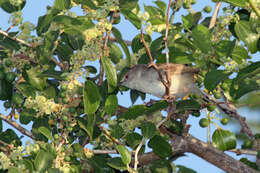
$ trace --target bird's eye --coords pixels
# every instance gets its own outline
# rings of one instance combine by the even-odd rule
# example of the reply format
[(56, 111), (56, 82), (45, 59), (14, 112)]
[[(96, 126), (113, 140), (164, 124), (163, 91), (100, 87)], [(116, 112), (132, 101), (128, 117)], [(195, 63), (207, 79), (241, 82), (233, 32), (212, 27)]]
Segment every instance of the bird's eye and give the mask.
[(125, 75), (125, 79), (128, 79), (128, 75), (129, 74)]

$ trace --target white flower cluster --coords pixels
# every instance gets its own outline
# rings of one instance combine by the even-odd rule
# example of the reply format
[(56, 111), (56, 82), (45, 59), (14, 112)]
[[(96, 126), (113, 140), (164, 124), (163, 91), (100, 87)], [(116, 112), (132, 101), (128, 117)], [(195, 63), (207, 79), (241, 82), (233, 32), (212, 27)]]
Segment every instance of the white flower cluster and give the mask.
[(15, 6), (19, 6), (25, 1), (23, 0), (9, 0), (10, 4), (14, 5)]
[(104, 32), (109, 31), (112, 29), (112, 24), (110, 23), (106, 20), (101, 20), (95, 27), (88, 29), (83, 32), (83, 36), (84, 35), (86, 40), (89, 41), (89, 40), (97, 38), (98, 36), (102, 36)]
[(55, 113), (59, 111), (60, 110), (62, 106), (60, 104), (56, 104), (53, 99), (47, 99), (46, 97), (39, 95), (35, 97), (35, 99), (31, 98), (33, 97), (28, 97), (25, 102), (25, 107), (34, 109), (35, 110), (41, 115), (45, 114), (50, 115), (51, 113)]

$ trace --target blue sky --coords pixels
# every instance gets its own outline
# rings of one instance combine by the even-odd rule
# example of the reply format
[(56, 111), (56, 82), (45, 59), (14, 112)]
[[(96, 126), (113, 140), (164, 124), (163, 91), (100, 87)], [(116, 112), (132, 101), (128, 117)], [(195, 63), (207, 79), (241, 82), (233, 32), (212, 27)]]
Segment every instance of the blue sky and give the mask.
[[(29, 21), (36, 25), (37, 25), (38, 17), (45, 14), (47, 5), (52, 5), (53, 0), (27, 0), (27, 4), (23, 10), (23, 15), (24, 21)], [(186, 154), (186, 156), (181, 158), (174, 162), (176, 164), (180, 164), (185, 165), (195, 170), (200, 173), (206, 173), (210, 171), (212, 173), (218, 173), (223, 171), (199, 158), (191, 154)], [(128, 40), (132, 40), (136, 34), (140, 31), (138, 31), (133, 27), (131, 23), (127, 21), (123, 21), (122, 23), (116, 26), (122, 33), (124, 39)], [(190, 117), (187, 124), (192, 124), (190, 131), (192, 135), (206, 142), (206, 129), (201, 129), (198, 125), (199, 118)], [(2, 30), (6, 30), (10, 25), (8, 22), (9, 15), (0, 9), (0, 13), (1, 19), (0, 26)], [(199, 11), (203, 9), (205, 5), (211, 5), (214, 10), (214, 3), (209, 3), (210, 1), (201, 0), (197, 0), (198, 2), (193, 8), (194, 10)], [(131, 104), (129, 94), (119, 95), (119, 103), (126, 106), (130, 106)], [(141, 6), (144, 4), (149, 5), (153, 5), (152, 1), (141, 0), (139, 4)], [(180, 21), (180, 17), (183, 13), (183, 11), (176, 13), (174, 21)], [(1, 113), (6, 113), (3, 107), (1, 101), (0, 107)], [(242, 112), (247, 114), (248, 110), (244, 109), (243, 108)], [(152, 97), (147, 97), (147, 102)], [(137, 102), (137, 104), (142, 102), (140, 99)], [(4, 126), (4, 128), (9, 128), (9, 126)], [(78, 11), (75, 8), (74, 11)], [(156, 37), (154, 35), (153, 39)], [(205, 116), (205, 113), (202, 114)], [(169, 1), (165, 1), (166, 3)], [(214, 131), (214, 129), (211, 130)], [(27, 140), (27, 138), (24, 139)]]

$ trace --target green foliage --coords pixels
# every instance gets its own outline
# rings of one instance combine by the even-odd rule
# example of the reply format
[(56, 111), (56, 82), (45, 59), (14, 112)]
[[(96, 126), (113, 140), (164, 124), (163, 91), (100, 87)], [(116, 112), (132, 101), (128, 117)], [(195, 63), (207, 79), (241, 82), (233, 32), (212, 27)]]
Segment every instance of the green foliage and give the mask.
[[(0, 172), (34, 172), (67, 173), (96, 172), (107, 173), (122, 172), (183, 173), (195, 173), (192, 169), (188, 168), (189, 164), (174, 166), (174, 160), (180, 156), (171, 155), (180, 148), (173, 148), (177, 138), (184, 142), (194, 128), (214, 126), (218, 127), (211, 136), (214, 148), (224, 151), (236, 148), (236, 137), (233, 132), (219, 128), (217, 122), (230, 129), (230, 117), (235, 118), (233, 111), (224, 110), (228, 117), (220, 119), (214, 115), (225, 106), (225, 102), (229, 103), (230, 107), (234, 104), (240, 106), (257, 104), (260, 86), (260, 62), (253, 59), (260, 50), (260, 23), (257, 15), (259, 4), (255, 8), (245, 0), (216, 0), (212, 2), (227, 2), (218, 15), (216, 24), (210, 29), (211, 16), (207, 16), (212, 10), (212, 6), (204, 6), (202, 11), (196, 11), (194, 4), (200, 4), (203, 0), (172, 1), (169, 17), (167, 14), (168, 4), (161, 0), (155, 0), (152, 5), (141, 4), (136, 0), (54, 0), (47, 8), (46, 13), (39, 17), (35, 27), (22, 18), (26, 0), (0, 0), (0, 8), (9, 15), (10, 28), (0, 31), (0, 99), (9, 115), (1, 111), (0, 128)], [(130, 90), (129, 98), (121, 98), (118, 93), (124, 94), (128, 89), (117, 85), (128, 69), (136, 64), (146, 64), (150, 63), (146, 45), (150, 50), (155, 64), (165, 63), (168, 55), (170, 63), (186, 64), (200, 69), (201, 73), (196, 76), (199, 89), (205, 89), (203, 94), (198, 96), (192, 93), (187, 100), (161, 101), (148, 101), (150, 95), (133, 89)], [(248, 133), (241, 148), (255, 150), (252, 139)], [(137, 32), (133, 38), (126, 37), (129, 31), (119, 29), (123, 23), (126, 28), (134, 26)], [(207, 118), (201, 118), (198, 124), (187, 124), (187, 120), (204, 115), (204, 109), (207, 109)], [(243, 157), (240, 161), (257, 170), (257, 165)], [(157, 158), (146, 163), (142, 159), (153, 152), (151, 159)], [(212, 97), (206, 98), (204, 93), (215, 97), (220, 102), (210, 101)], [(22, 140), (23, 135), (32, 138), (31, 143)], [(5, 128), (6, 122), (20, 132)], [(134, 154), (138, 155), (137, 170), (134, 170), (135, 161)], [(142, 43), (140, 31), (141, 27), (146, 44)], [(127, 99), (131, 101), (133, 105), (125, 106)], [(166, 26), (166, 19), (170, 20), (168, 28)], [(181, 15), (181, 20), (173, 18)], [(75, 10), (81, 10), (80, 16)], [(173, 78), (173, 85), (177, 82)], [(260, 136), (255, 135), (257, 141)]]

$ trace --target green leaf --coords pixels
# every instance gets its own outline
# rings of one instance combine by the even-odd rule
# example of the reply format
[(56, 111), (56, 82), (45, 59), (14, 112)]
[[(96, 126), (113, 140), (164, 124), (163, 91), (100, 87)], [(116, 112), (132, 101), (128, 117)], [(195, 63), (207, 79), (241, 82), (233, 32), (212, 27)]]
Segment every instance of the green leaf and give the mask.
[(148, 6), (144, 5), (145, 12), (149, 12), (148, 13), (150, 17), (150, 18), (157, 19), (163, 19), (163, 16), (165, 16), (165, 12), (156, 7), (152, 6)]
[(29, 81), (27, 82), (36, 89), (42, 91), (47, 85), (46, 79), (47, 79), (46, 77), (44, 78), (38, 76), (40, 73), (40, 69), (32, 67), (32, 68), (26, 71), (25, 76), (26, 81)]
[(157, 6), (157, 7), (163, 11), (163, 12), (167, 12), (166, 11), (167, 6), (166, 3), (160, 0), (155, 1), (154, 2)]
[(54, 17), (53, 21), (59, 24), (61, 24), (64, 28), (64, 32), (73, 35), (78, 34), (82, 34), (82, 32), (83, 32), (90, 28), (94, 26), (94, 23), (89, 18), (85, 17), (72, 17), (64, 15), (59, 15), (55, 17)]
[(130, 66), (131, 62), (131, 58), (130, 53), (126, 44), (122, 38), (122, 36), (119, 30), (114, 27), (113, 26), (112, 31), (113, 35), (115, 36), (117, 41), (120, 45), (124, 51), (127, 58), (127, 66)]
[(29, 84), (25, 82), (20, 82), (22, 83), (18, 83), (16, 86), (17, 89), (22, 92), (24, 96), (28, 97), (30, 96), (34, 98), (36, 95), (34, 88)]
[(98, 88), (95, 83), (89, 80), (87, 80), (84, 85), (84, 89), (83, 93), (84, 97), (84, 109), (86, 114), (89, 115), (94, 114), (97, 110), (99, 106), (100, 102), (100, 96)]
[(26, 3), (26, 0), (22, 0), (21, 3), (19, 1), (16, 3), (20, 3), (19, 4), (18, 6), (14, 5), (8, 0), (1, 0), (0, 3), (1, 8), (6, 12), (8, 13), (12, 13), (17, 11), (21, 11), (24, 7)]
[(107, 164), (111, 167), (118, 170), (127, 170), (127, 166), (123, 163), (121, 158), (119, 157), (113, 157), (115, 158), (111, 158)]
[(235, 45), (235, 41), (223, 40), (220, 41), (220, 43), (219, 41), (215, 47), (215, 51), (217, 55), (219, 58), (228, 57), (230, 56)]
[(118, 152), (120, 153), (121, 157), (122, 160), (125, 165), (126, 165), (130, 164), (131, 160), (131, 154), (129, 150), (122, 145), (119, 145), (116, 147)]
[(0, 134), (2, 132), (3, 128), (3, 122), (1, 118), (0, 119)]
[(251, 53), (256, 53), (258, 50), (257, 43), (259, 38), (259, 34), (255, 33), (252, 29), (249, 21), (242, 21), (244, 20), (240, 21), (235, 25), (235, 31), (240, 40), (242, 40), (246, 45)]
[(235, 6), (243, 7), (247, 6), (246, 5), (247, 0), (221, 0), (219, 1), (223, 1), (231, 4)]
[(194, 45), (198, 48), (204, 53), (212, 52), (211, 51), (211, 36), (209, 31), (208, 28), (200, 24), (196, 26), (192, 31), (192, 37), (194, 40)]
[(35, 159), (34, 162), (35, 169), (40, 172), (44, 172), (49, 168), (51, 167), (54, 157), (50, 153), (43, 150), (40, 150), (37, 154)]
[(172, 150), (171, 146), (168, 142), (167, 140), (166, 140), (162, 137), (158, 135), (154, 136), (148, 143), (148, 146), (153, 149), (153, 152), (158, 155), (162, 158), (164, 158), (168, 157), (172, 155)]
[(47, 128), (43, 126), (42, 126), (40, 127), (39, 127), (38, 131), (45, 136), (45, 137), (53, 142), (53, 138), (51, 134), (51, 131)]
[(87, 122), (82, 119), (80, 119), (79, 118), (78, 123), (80, 127), (81, 128), (89, 135), (90, 139), (91, 142), (93, 138), (94, 127), (96, 122), (96, 118), (95, 114), (91, 115), (92, 114), (88, 114), (87, 117)]
[(171, 161), (160, 159), (162, 160), (156, 160), (152, 161), (150, 168), (151, 171), (152, 169), (152, 173), (172, 173), (174, 172), (173, 170), (173, 166), (175, 165), (171, 165), (174, 163), (169, 162)]
[(71, 1), (69, 0), (55, 0), (54, 5), (55, 8), (59, 10), (62, 10), (69, 9), (71, 5)]
[(122, 9), (120, 12), (124, 15), (126, 19), (130, 21), (137, 29), (140, 29), (141, 27), (141, 21), (136, 14), (135, 14), (131, 11), (127, 9)]
[(136, 90), (130, 90), (130, 97), (132, 104), (134, 104), (138, 98), (139, 96), (139, 92)]
[(47, 31), (50, 26), (51, 22), (52, 22), (54, 17), (61, 11), (58, 10), (53, 8), (50, 12), (45, 15), (39, 17), (36, 29), (37, 31), (37, 35), (39, 36)]
[(229, 77), (230, 73), (227, 72), (222, 70), (213, 70), (211, 71), (206, 74), (204, 82), (205, 88), (209, 90), (210, 91), (212, 91), (216, 88), (219, 83), (223, 81)]
[(81, 158), (84, 156), (84, 151), (82, 147), (79, 143), (75, 143), (72, 145), (73, 151), (74, 153), (78, 153), (78, 157)]
[(216, 129), (218, 130), (215, 130), (212, 136), (212, 141), (214, 146), (219, 149), (223, 151), (224, 151), (236, 148), (236, 139), (235, 135), (231, 132), (227, 130), (220, 129)]
[(138, 0), (126, 0), (128, 1), (124, 0), (119, 0), (119, 6), (120, 10), (125, 9), (131, 10), (135, 8), (138, 4)]
[(18, 168), (14, 167), (12, 167), (8, 169), (8, 173), (19, 173), (20, 172)]
[(110, 129), (111, 135), (112, 136), (118, 139), (122, 137), (124, 133), (124, 130), (120, 125), (117, 124), (109, 126), (111, 130)]
[(115, 64), (119, 63), (120, 61), (123, 57), (122, 51), (121, 50), (116, 44), (112, 43), (111, 43), (108, 45), (109, 49), (109, 59), (111, 59), (111, 61)]
[(186, 167), (186, 166), (181, 165), (177, 165), (178, 171), (177, 173), (197, 173), (197, 172), (191, 169)]
[(90, 161), (91, 165), (94, 169), (94, 172), (99, 173), (114, 173), (114, 170), (112, 168), (107, 165), (107, 163), (106, 163), (109, 156), (105, 155), (94, 155), (90, 158), (88, 158), (88, 161)]
[(142, 134), (145, 138), (149, 138), (149, 139), (153, 137), (154, 136), (156, 131), (156, 127), (153, 123), (149, 122), (145, 122), (147, 123), (143, 123), (141, 126), (141, 130)]
[(245, 59), (249, 58), (248, 53), (248, 52), (243, 46), (237, 45), (236, 45), (233, 50), (231, 55), (233, 60), (234, 60), (239, 64), (241, 64), (243, 62), (243, 58), (245, 61)]
[(234, 79), (233, 79), (230, 91), (230, 95), (235, 99), (237, 99), (246, 94), (252, 91), (255, 91), (260, 89), (260, 82), (258, 82), (260, 79), (259, 75), (260, 73), (260, 61), (258, 61), (240, 70), (236, 78)]
[(107, 57), (102, 57), (101, 62), (102, 60), (102, 64), (104, 68), (105, 74), (106, 72), (106, 76), (108, 83), (108, 92), (110, 93), (114, 91), (114, 90), (117, 86), (117, 77), (116, 70), (111, 60)]
[(193, 100), (180, 100), (182, 101), (178, 101), (176, 105), (176, 110), (180, 111), (181, 113), (181, 111), (192, 110), (200, 110), (201, 108), (200, 102), (199, 104), (197, 101)]
[(22, 145), (22, 144), (19, 138), (16, 133), (12, 130), (11, 129), (7, 129), (7, 130), (1, 133), (0, 134), (0, 139), (5, 142), (9, 144), (12, 144), (10, 143), (14, 144), (15, 147)]
[(127, 134), (126, 139), (127, 144), (133, 149), (134, 149), (138, 146), (142, 139), (142, 136), (140, 134), (133, 132), (134, 133)]
[(125, 119), (135, 119), (139, 116), (145, 114), (146, 108), (144, 105), (135, 105), (131, 107), (125, 112), (119, 117), (121, 117)]
[(118, 100), (116, 95), (112, 95), (108, 96), (108, 97), (105, 103), (105, 110), (107, 114), (112, 115), (115, 113), (118, 105)]
[(28, 109), (24, 108), (20, 114), (19, 119), (20, 123), (24, 124), (28, 124), (29, 123), (33, 120), (33, 116), (35, 115), (35, 111), (32, 109)]
[(12, 97), (13, 89), (13, 85), (5, 80), (0, 80), (0, 100), (6, 100), (11, 98)]
[(189, 13), (188, 15), (184, 16), (182, 14), (181, 18), (183, 22), (184, 27), (189, 30), (196, 25), (197, 25), (198, 22), (201, 18), (201, 14), (202, 16), (201, 12), (196, 12), (198, 13)]

